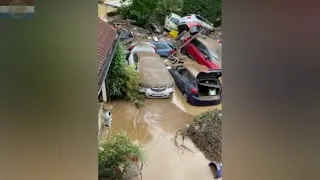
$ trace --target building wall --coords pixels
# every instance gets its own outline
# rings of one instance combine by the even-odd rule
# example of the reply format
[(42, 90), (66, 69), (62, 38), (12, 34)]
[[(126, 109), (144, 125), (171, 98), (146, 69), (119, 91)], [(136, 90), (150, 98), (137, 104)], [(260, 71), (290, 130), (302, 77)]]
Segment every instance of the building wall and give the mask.
[(118, 9), (110, 6), (107, 6), (107, 13), (114, 12)]
[(101, 103), (99, 104), (98, 119), (98, 141), (102, 140), (101, 139), (102, 134), (103, 136), (103, 132), (105, 124), (103, 118), (103, 103)]
[(103, 5), (98, 3), (98, 17), (105, 16), (106, 16), (107, 12), (107, 7), (104, 3)]

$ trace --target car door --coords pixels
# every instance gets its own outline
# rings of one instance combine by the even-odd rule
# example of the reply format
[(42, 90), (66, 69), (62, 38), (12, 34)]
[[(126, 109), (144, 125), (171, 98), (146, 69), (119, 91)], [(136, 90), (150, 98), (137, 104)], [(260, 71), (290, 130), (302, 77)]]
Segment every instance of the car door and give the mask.
[(180, 91), (183, 92), (184, 90), (184, 86), (183, 75), (182, 77), (183, 71), (184, 71), (182, 67), (171, 67), (173, 68), (169, 69), (169, 71), (175, 82)]
[(181, 18), (180, 16), (174, 13), (172, 13), (168, 16), (166, 16), (165, 23), (165, 27), (168, 31), (177, 30), (178, 30), (177, 25), (179, 21)]
[[(187, 54), (193, 59), (195, 59), (196, 53), (196, 48), (194, 40), (191, 41), (191, 42), (186, 45)], [(190, 39), (188, 38), (186, 41), (187, 41)]]
[(199, 58), (198, 56), (199, 60), (198, 58), (200, 64), (204, 65), (209, 68), (213, 68), (215, 67), (212, 67), (212, 63), (209, 58), (210, 58), (210, 54), (208, 52), (205, 48), (206, 47), (200, 47), (199, 50)]
[(194, 80), (195, 78), (188, 72), (190, 71), (185, 70), (183, 74), (181, 75), (183, 76), (182, 80), (182, 84), (183, 88), (182, 86), (183, 91), (181, 91), (188, 95), (191, 94), (191, 89), (195, 87), (194, 84)]
[(199, 63), (200, 64), (205, 65), (205, 61), (204, 63), (205, 58), (204, 56), (200, 50), (202, 45), (201, 44), (197, 39), (193, 39), (195, 40), (191, 41), (191, 43), (193, 47), (191, 48), (192, 54), (193, 59)]
[(157, 43), (153, 44), (156, 46), (156, 50), (157, 54), (158, 54), (163, 57), (168, 57), (170, 52), (169, 46), (168, 48), (165, 44)]
[(206, 19), (199, 15), (196, 15), (197, 19), (200, 21), (201, 25), (207, 29), (211, 29), (211, 23)]

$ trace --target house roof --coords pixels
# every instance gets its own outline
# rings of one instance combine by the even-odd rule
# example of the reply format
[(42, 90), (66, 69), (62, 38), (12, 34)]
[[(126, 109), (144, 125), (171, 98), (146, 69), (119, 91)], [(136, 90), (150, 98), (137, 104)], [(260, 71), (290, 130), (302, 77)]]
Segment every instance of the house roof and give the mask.
[(127, 6), (125, 5), (129, 5), (133, 2), (129, 1), (126, 1), (122, 3), (121, 0), (107, 0), (106, 5), (109, 6), (117, 8), (122, 7), (120, 6), (124, 5)]
[[(9, 6), (9, 4), (13, 2), (13, 0), (1, 0), (0, 2), (0, 6)], [(34, 6), (34, 0), (22, 0), (24, 1), (20, 1), (21, 2), (28, 6)], [(17, 4), (19, 3), (19, 1), (14, 1), (18, 3), (14, 3)]]
[(111, 25), (99, 18), (98, 27), (98, 73), (99, 75), (104, 65), (104, 63), (108, 63), (108, 65), (111, 61), (111, 58), (105, 58), (111, 53), (112, 49), (112, 46), (117, 36), (117, 29), (115, 28)]

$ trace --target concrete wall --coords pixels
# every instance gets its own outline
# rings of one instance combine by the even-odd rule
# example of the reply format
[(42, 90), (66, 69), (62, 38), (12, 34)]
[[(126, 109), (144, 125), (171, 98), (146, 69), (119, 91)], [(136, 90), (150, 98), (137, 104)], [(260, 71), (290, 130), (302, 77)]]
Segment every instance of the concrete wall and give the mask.
[(105, 16), (106, 16), (107, 12), (107, 8), (106, 4), (101, 5), (103, 4), (98, 4), (98, 17)]
[(105, 124), (103, 118), (103, 103), (101, 103), (99, 104), (98, 119), (98, 138), (99, 142), (101, 140), (101, 136), (102, 136)]

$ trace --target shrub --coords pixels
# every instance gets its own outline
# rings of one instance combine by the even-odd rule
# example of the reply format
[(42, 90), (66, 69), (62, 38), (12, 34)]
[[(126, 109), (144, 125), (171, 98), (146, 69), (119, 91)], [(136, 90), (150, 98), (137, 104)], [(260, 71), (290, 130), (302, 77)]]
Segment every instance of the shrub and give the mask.
[(125, 95), (127, 99), (135, 103), (136, 107), (139, 108), (143, 106), (144, 104), (144, 96), (141, 94), (140, 94), (138, 90), (139, 86), (139, 75), (137, 71), (131, 66), (127, 66), (125, 69), (124, 73), (125, 89)]
[(222, 5), (221, 0), (200, 0), (202, 1), (196, 0), (184, 0), (182, 11), (182, 15), (193, 14), (199, 14), (210, 21), (211, 22), (216, 26), (220, 26), (221, 24), (221, 20), (218, 20), (216, 19), (219, 18), (221, 19), (221, 12)]
[(120, 99), (124, 97), (123, 90), (124, 92), (123, 88), (125, 84), (124, 77), (124, 70), (126, 66), (125, 59), (126, 57), (124, 53), (124, 49), (123, 45), (119, 43), (116, 49), (115, 54), (109, 68), (108, 77), (110, 92), (110, 96), (113, 98), (120, 98)]
[(143, 95), (139, 93), (138, 89), (139, 85), (139, 76), (135, 69), (131, 66), (127, 66), (126, 63), (124, 49), (123, 44), (119, 43), (115, 53), (115, 55), (109, 69), (108, 76), (110, 92), (111, 97), (115, 99), (126, 99), (131, 101), (135, 103), (136, 107), (138, 108), (144, 105), (144, 97)]
[(98, 160), (99, 172), (99, 176), (110, 177), (115, 177), (117, 169), (122, 169), (121, 174), (129, 167), (133, 164), (132, 157), (137, 157), (143, 164), (146, 160), (146, 154), (144, 150), (138, 145), (133, 142), (127, 135), (124, 131), (119, 132), (121, 133), (116, 133), (110, 132), (109, 136), (105, 141), (101, 143), (98, 151)]

